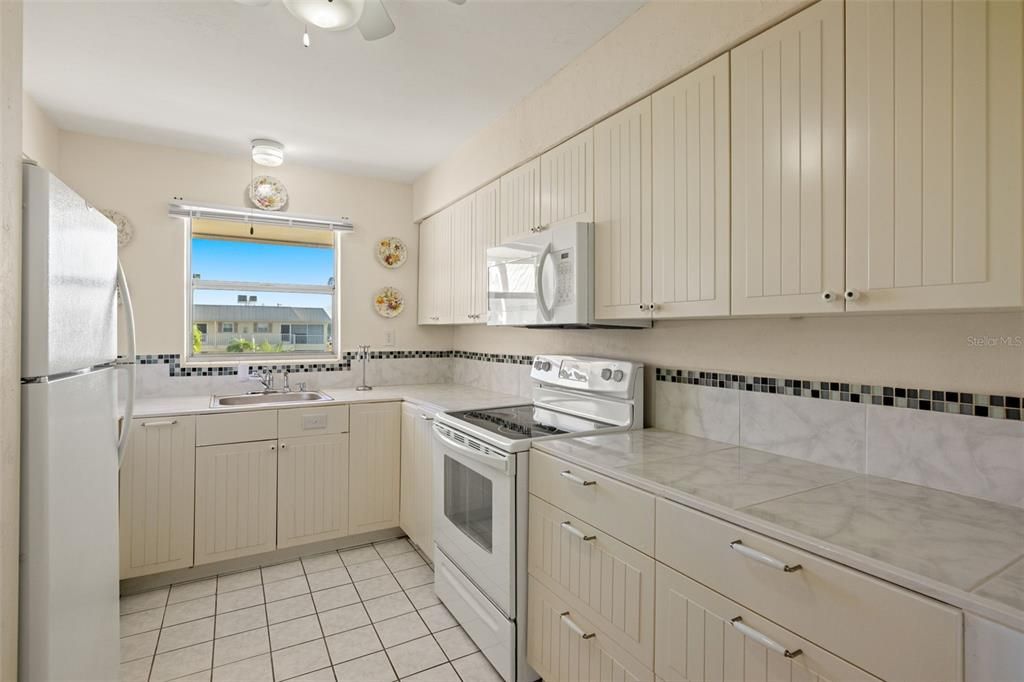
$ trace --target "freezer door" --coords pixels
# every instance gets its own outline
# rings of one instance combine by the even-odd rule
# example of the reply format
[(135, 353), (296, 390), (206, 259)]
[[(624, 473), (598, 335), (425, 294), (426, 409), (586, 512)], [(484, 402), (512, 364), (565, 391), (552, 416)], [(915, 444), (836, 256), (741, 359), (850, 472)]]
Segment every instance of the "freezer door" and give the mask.
[(48, 171), (32, 164), (25, 164), (23, 190), (24, 205), (23, 272), (22, 377), (43, 377), (108, 363), (116, 359), (116, 295), (117, 243), (116, 226)]
[(118, 492), (116, 402), (116, 370), (109, 368), (40, 383), (22, 385), (22, 462), (19, 657), (20, 680), (117, 680), (119, 672), (118, 525), (117, 506)]

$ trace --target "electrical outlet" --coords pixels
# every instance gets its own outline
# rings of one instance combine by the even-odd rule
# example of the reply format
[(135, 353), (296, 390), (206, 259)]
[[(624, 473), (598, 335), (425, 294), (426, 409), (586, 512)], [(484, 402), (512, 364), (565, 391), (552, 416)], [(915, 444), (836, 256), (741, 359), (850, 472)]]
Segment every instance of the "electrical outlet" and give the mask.
[(383, 345), (389, 347), (395, 346), (396, 342), (396, 332), (390, 329), (385, 331), (384, 337), (384, 341)]

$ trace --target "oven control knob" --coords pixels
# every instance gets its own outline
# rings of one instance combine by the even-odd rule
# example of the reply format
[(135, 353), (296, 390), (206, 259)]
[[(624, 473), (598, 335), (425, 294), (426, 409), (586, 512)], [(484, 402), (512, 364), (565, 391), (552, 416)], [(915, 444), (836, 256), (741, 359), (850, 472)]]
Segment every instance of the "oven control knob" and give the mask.
[(614, 370), (612, 377), (613, 381), (618, 382), (622, 381), (624, 377), (624, 372), (621, 370)]
[(543, 362), (539, 359), (534, 361), (533, 365), (534, 369), (541, 369)]
[(601, 372), (601, 378), (606, 381), (610, 380), (612, 377), (612, 370), (609, 368), (604, 368)]
[(545, 372), (550, 371), (551, 367), (551, 363), (548, 361), (542, 361), (540, 369)]

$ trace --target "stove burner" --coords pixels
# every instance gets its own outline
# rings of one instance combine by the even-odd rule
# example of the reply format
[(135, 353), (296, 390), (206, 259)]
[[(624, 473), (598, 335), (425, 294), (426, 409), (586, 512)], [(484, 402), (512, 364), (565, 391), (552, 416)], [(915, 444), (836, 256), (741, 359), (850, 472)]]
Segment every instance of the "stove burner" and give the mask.
[(487, 410), (472, 410), (455, 413), (452, 415), (467, 422), (484, 428), (490, 431), (515, 439), (522, 439), (570, 433), (564, 430), (537, 420), (532, 405), (523, 405), (507, 408), (502, 408)]

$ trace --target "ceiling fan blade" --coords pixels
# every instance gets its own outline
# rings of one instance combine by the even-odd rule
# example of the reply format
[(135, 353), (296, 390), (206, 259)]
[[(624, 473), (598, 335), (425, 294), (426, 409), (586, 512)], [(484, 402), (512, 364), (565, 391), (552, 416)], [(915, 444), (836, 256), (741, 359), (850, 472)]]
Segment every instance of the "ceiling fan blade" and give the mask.
[(365, 0), (362, 16), (357, 26), (366, 41), (373, 41), (387, 36), (395, 31), (395, 26), (381, 0)]

